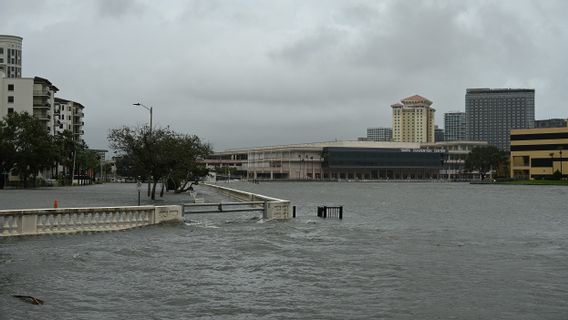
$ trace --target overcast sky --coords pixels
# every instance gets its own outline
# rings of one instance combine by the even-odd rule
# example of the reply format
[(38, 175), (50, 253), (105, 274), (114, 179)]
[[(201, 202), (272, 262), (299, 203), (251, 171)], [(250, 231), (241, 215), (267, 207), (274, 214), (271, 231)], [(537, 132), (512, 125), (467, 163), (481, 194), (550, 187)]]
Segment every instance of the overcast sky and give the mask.
[(438, 125), (443, 128), (443, 112), (464, 110), (465, 89), (473, 87), (519, 87), (536, 89), (536, 118), (568, 117), (567, 91), (568, 87), (568, 1), (559, 0), (525, 1), (448, 1), (264, 0), (197, 0), (193, 1), (111, 0), (55, 0), (51, 1), (1, 0), (0, 5), (0, 33), (23, 36), (23, 76), (44, 76), (60, 89), (58, 96), (82, 103), (85, 107), (85, 139), (91, 148), (106, 148), (109, 129), (127, 125), (142, 125), (148, 121), (148, 112), (131, 104), (138, 102), (154, 107), (154, 125), (171, 127), (177, 131), (196, 134), (213, 145), (214, 149), (348, 139), (366, 136), (366, 127), (391, 126), (391, 104), (411, 95), (419, 94), (433, 101)]

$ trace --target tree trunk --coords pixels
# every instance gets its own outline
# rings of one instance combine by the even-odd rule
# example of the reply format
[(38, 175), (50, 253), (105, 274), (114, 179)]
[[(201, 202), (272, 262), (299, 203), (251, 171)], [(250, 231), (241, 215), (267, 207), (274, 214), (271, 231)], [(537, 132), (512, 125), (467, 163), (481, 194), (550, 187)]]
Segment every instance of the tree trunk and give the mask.
[(158, 181), (158, 180), (154, 179), (156, 180), (153, 180), (153, 183), (151, 193), (151, 199), (154, 200), (155, 200), (155, 193)]
[(164, 180), (162, 179), (161, 187), (160, 198), (163, 198), (164, 194), (164, 190), (165, 186)]

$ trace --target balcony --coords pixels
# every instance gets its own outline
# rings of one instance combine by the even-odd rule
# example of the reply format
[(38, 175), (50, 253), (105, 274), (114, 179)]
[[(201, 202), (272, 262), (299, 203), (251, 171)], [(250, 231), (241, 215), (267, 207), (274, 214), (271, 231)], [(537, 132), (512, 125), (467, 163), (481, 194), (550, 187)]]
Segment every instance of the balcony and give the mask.
[(34, 114), (34, 116), (38, 119), (42, 121), (49, 121), (51, 119), (51, 115), (47, 114), (43, 114), (39, 113), (41, 114)]
[(33, 107), (35, 109), (51, 109), (51, 104), (45, 102), (37, 103), (34, 102)]
[(36, 96), (45, 96), (49, 97), (51, 96), (51, 92), (48, 90), (33, 90), (33, 95)]

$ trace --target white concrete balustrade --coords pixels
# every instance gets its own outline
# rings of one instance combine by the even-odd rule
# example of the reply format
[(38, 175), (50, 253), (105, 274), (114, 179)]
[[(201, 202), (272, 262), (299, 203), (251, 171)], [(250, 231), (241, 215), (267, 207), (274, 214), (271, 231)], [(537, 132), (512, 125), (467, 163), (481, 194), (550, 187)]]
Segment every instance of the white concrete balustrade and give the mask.
[(0, 236), (38, 235), (98, 231), (115, 231), (168, 222), (183, 222), (182, 206), (141, 206), (119, 207), (85, 208), (34, 209), (22, 210), (0, 210)]

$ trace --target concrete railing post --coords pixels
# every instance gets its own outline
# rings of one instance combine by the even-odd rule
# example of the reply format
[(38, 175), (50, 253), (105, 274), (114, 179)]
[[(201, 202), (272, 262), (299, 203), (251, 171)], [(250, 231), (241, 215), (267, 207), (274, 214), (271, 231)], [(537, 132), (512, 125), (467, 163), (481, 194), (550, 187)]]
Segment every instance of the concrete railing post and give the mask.
[(176, 205), (172, 205), (168, 206), (159, 206), (155, 207), (155, 211), (154, 218), (155, 216), (154, 224), (163, 223), (178, 223), (183, 222), (183, 210), (182, 206)]

